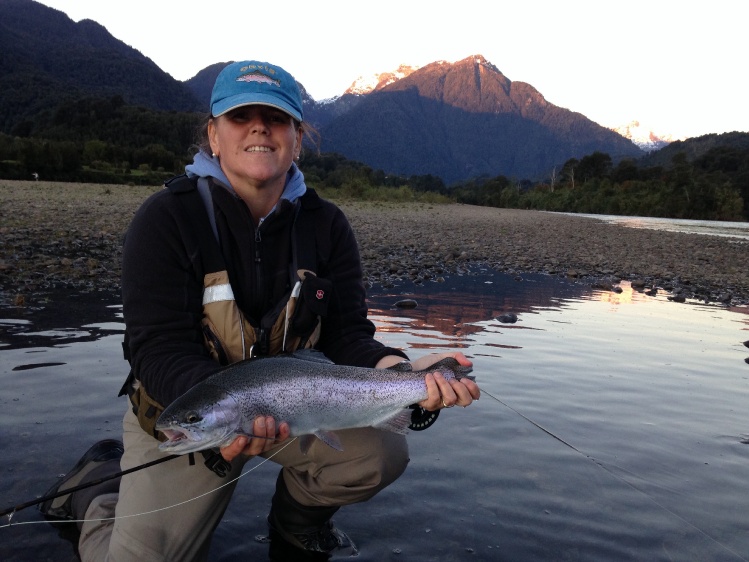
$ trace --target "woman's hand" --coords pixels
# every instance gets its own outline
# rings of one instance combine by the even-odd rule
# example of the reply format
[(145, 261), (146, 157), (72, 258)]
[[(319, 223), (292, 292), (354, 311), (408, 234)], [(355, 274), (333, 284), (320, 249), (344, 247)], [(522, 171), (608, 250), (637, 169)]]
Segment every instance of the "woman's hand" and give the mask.
[(288, 438), (290, 431), (287, 422), (281, 422), (276, 428), (276, 422), (272, 416), (259, 416), (254, 420), (253, 427), (253, 437), (239, 436), (230, 444), (220, 449), (221, 454), (225, 460), (230, 461), (241, 454), (247, 456), (256, 456), (269, 450)]
[[(474, 381), (464, 378), (459, 381), (455, 379), (446, 380), (439, 372), (427, 374), (425, 380), (427, 387), (428, 397), (417, 404), (428, 411), (434, 411), (444, 408), (448, 408), (457, 405), (465, 407), (469, 405), (480, 397), (480, 390)], [(413, 370), (424, 370), (443, 358), (452, 357), (456, 359), (461, 366), (472, 366), (472, 362), (460, 352), (436, 354), (427, 355), (411, 362)]]

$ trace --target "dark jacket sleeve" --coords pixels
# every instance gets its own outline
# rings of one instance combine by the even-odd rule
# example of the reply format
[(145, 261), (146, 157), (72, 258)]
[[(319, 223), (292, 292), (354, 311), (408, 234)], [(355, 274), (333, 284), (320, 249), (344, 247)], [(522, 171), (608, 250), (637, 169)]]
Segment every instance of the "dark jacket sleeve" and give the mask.
[(165, 406), (219, 367), (210, 357), (204, 345), (200, 325), (202, 314), (202, 279), (198, 278), (199, 265), (197, 248), (190, 248), (186, 241), (194, 239), (182, 211), (176, 208), (174, 197), (166, 189), (155, 194), (144, 203), (136, 214), (126, 234), (123, 253), (122, 278), (123, 310), (131, 363), (135, 377), (140, 380), (151, 397)]
[[(321, 276), (331, 280), (333, 284), (333, 294), (328, 315), (322, 322), (321, 338), (317, 347), (335, 363), (355, 366), (372, 367), (382, 358), (388, 355), (396, 355), (408, 359), (402, 351), (384, 345), (375, 339), (375, 326), (367, 317), (366, 295), (358, 246), (354, 233), (347, 219), (341, 210), (328, 203), (325, 209), (326, 220), (317, 223), (330, 225), (327, 230), (329, 255), (323, 257), (324, 265), (320, 272)], [(318, 231), (318, 237), (325, 236)]]

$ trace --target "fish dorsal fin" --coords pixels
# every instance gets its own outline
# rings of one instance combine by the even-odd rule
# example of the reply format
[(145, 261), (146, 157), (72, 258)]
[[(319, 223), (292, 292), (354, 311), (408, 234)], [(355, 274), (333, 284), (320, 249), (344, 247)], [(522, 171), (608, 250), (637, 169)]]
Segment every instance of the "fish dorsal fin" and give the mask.
[(300, 449), (302, 453), (306, 455), (313, 442), (316, 437), (329, 446), (339, 451), (343, 451), (343, 448), (339, 438), (336, 434), (330, 431), (319, 430), (312, 434), (307, 434), (300, 437)]
[(400, 411), (390, 418), (374, 426), (377, 428), (404, 435), (408, 433), (408, 428), (411, 422), (412, 411), (409, 407)]

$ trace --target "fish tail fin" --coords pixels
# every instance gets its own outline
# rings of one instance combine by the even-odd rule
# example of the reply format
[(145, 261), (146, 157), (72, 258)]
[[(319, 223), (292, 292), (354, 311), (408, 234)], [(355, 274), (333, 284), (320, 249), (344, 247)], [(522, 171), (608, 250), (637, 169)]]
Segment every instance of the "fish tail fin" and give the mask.
[(467, 366), (461, 365), (454, 357), (448, 357), (440, 360), (424, 370), (424, 371), (429, 372), (445, 370), (445, 369), (449, 371), (459, 380), (463, 378), (467, 378), (475, 381), (475, 376), (468, 376), (473, 370), (471, 366)]

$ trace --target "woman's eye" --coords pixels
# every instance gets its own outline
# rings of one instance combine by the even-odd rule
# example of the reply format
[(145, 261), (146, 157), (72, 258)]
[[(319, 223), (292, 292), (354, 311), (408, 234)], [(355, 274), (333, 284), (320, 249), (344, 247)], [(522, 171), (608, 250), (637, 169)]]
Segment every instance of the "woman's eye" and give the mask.
[(284, 114), (273, 114), (270, 119), (273, 123), (285, 124), (289, 122), (289, 117)]

